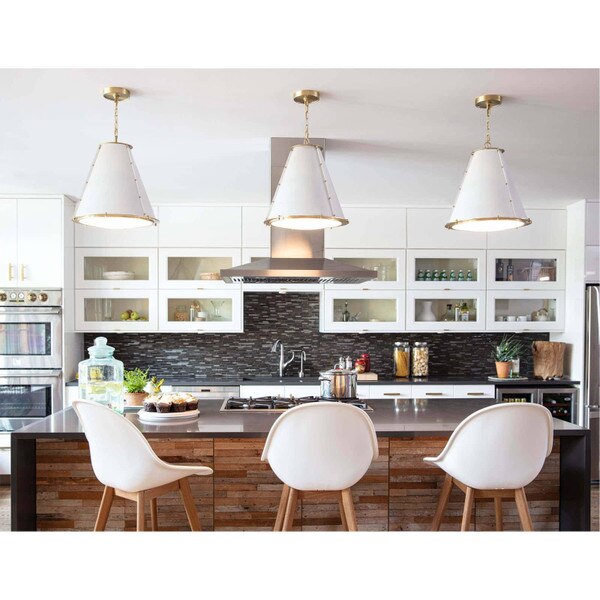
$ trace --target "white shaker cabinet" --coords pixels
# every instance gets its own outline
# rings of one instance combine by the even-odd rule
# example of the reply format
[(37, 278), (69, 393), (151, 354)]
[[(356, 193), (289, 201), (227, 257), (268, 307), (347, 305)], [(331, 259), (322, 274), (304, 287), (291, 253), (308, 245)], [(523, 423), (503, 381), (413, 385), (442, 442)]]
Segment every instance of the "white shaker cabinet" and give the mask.
[(325, 230), (325, 248), (348, 248), (352, 249), (361, 248), (406, 248), (406, 208), (371, 208), (343, 207), (344, 216), (350, 221), (348, 225)]
[(9, 287), (16, 286), (18, 282), (17, 276), (18, 264), (17, 237), (17, 199), (0, 199), (0, 286), (5, 287)]
[(452, 208), (439, 208), (407, 209), (407, 248), (417, 248), (468, 249), (486, 249), (486, 233), (450, 230), (445, 227), (451, 216)]
[(510, 230), (488, 233), (488, 249), (531, 249), (535, 250), (550, 249), (564, 249), (566, 245), (566, 231), (567, 211), (560, 209), (526, 209), (527, 215), (533, 221), (530, 225)]
[(264, 223), (269, 211), (269, 206), (250, 206), (242, 208), (242, 245), (244, 248), (257, 247), (270, 247), (270, 240), (271, 228)]
[(242, 209), (240, 206), (168, 206), (164, 205), (160, 207), (159, 242), (160, 247), (182, 247), (187, 248), (210, 247), (228, 248), (233, 247), (241, 247)]

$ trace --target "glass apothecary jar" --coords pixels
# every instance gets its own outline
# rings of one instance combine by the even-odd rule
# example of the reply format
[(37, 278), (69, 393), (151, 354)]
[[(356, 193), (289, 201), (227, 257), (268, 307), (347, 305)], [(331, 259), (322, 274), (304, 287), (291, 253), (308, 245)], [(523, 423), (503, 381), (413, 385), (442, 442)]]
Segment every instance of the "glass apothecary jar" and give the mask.
[(427, 377), (429, 372), (429, 351), (427, 342), (415, 342), (412, 354), (412, 377)]
[(114, 348), (107, 345), (107, 338), (99, 337), (94, 339), (94, 345), (88, 349), (90, 358), (79, 363), (79, 397), (84, 400), (94, 401), (107, 406), (120, 413), (124, 413), (123, 384), (124, 367), (122, 362), (114, 358)]
[(408, 378), (410, 374), (410, 346), (408, 342), (395, 342), (394, 349), (394, 371), (395, 377)]

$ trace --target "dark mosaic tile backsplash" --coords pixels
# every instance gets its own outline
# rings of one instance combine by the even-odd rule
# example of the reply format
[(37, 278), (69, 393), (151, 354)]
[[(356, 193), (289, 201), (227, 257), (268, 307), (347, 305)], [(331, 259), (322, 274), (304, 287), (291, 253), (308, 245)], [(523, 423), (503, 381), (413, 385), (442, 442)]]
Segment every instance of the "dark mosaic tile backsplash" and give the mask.
[[(104, 334), (115, 349), (115, 356), (124, 362), (126, 368), (148, 368), (159, 377), (234, 377), (278, 374), (278, 354), (269, 352), (275, 339), (281, 339), (287, 349), (304, 349), (307, 354), (305, 376), (317, 376), (319, 371), (332, 367), (340, 356), (356, 357), (365, 351), (371, 355), (372, 371), (379, 373), (380, 377), (392, 376), (392, 349), (395, 341), (428, 341), (430, 356), (430, 376), (462, 376), (485, 377), (496, 372), (491, 355), (491, 344), (501, 340), (502, 334), (488, 333), (461, 333), (333, 334), (319, 333), (319, 294), (289, 293), (285, 295), (265, 293), (246, 293), (244, 303), (245, 332), (240, 334), (214, 334), (174, 333)], [(517, 334), (528, 350), (521, 360), (521, 373), (526, 376), (532, 376), (531, 342), (550, 339), (547, 333)], [(297, 359), (286, 368), (285, 375), (296, 376), (300, 365)], [(85, 348), (91, 346), (97, 334), (85, 334)]]

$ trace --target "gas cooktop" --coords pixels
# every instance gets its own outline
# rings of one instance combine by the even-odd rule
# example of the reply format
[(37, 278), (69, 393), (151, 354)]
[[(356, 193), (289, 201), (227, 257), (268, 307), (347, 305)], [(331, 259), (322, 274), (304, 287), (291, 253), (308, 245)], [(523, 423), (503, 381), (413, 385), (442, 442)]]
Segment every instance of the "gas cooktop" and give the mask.
[(305, 404), (317, 402), (340, 402), (353, 405), (366, 411), (372, 411), (373, 409), (360, 399), (345, 399), (335, 400), (312, 396), (297, 398), (292, 396), (285, 398), (278, 396), (265, 396), (256, 398), (241, 398), (231, 397), (225, 400), (220, 410), (221, 411), (266, 412), (283, 412), (288, 409)]

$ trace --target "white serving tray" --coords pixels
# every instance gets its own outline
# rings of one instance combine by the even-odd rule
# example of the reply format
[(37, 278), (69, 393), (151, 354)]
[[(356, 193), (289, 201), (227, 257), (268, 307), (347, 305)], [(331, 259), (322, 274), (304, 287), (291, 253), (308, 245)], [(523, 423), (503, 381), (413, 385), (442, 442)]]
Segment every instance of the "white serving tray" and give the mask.
[(142, 409), (138, 413), (139, 420), (146, 423), (158, 424), (165, 423), (174, 423), (182, 421), (194, 420), (198, 418), (199, 414), (199, 409), (191, 410), (192, 411), (166, 413), (148, 412)]

